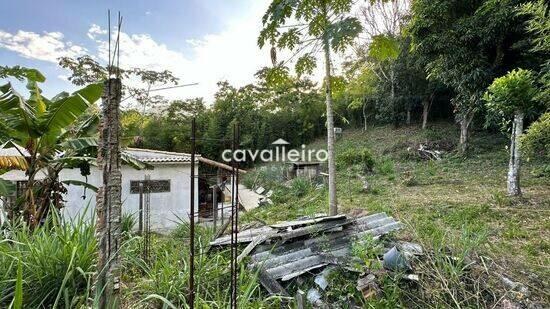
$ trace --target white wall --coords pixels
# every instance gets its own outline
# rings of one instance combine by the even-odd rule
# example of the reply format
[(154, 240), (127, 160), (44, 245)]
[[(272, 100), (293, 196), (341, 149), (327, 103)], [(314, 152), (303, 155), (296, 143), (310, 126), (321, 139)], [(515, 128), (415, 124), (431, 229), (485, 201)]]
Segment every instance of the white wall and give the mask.
[[(122, 166), (122, 203), (123, 213), (129, 213), (135, 215), (136, 221), (136, 230), (138, 226), (139, 194), (130, 194), (130, 180), (143, 180), (146, 175), (150, 175), (151, 180), (170, 180), (170, 192), (156, 193), (150, 193), (151, 217), (151, 230), (156, 232), (165, 233), (176, 227), (181, 220), (188, 220), (190, 208), (190, 164), (155, 164), (153, 170), (136, 170), (128, 166)], [(71, 185), (67, 186), (68, 192), (65, 198), (67, 202), (62, 210), (63, 215), (67, 218), (73, 218), (83, 213), (88, 205), (88, 210), (85, 216), (90, 219), (95, 208), (95, 193), (88, 189), (83, 199), (84, 187)], [(80, 175), (80, 169), (65, 169), (60, 174), (60, 180), (76, 180), (85, 181), (84, 177)], [(88, 177), (88, 183), (98, 187), (101, 182), (101, 174), (97, 168), (92, 168), (91, 173)], [(195, 212), (198, 213), (198, 181), (195, 177)], [(196, 164), (196, 174), (198, 174), (198, 164)]]

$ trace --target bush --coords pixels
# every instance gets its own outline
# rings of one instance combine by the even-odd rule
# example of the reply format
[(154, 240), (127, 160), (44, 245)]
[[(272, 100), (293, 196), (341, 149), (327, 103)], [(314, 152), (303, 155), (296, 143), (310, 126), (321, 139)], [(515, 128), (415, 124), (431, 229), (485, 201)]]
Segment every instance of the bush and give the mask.
[(550, 111), (541, 116), (538, 120), (531, 125), (521, 140), (521, 145), (526, 154), (531, 157), (545, 157), (550, 160)]
[(356, 165), (360, 165), (364, 172), (371, 172), (375, 164), (374, 156), (369, 149), (365, 148), (359, 148), (361, 149), (353, 148), (348, 148), (348, 149), (336, 155), (336, 160), (337, 166), (341, 168)]
[(291, 195), (292, 195), (299, 198), (305, 196), (305, 195), (313, 190), (313, 185), (311, 181), (309, 179), (301, 177), (296, 177), (298, 178), (293, 179), (290, 184), (290, 191)]
[(382, 174), (383, 175), (390, 175), (394, 174), (395, 170), (394, 162), (390, 159), (389, 158), (385, 158), (377, 164), (376, 168), (378, 173)]

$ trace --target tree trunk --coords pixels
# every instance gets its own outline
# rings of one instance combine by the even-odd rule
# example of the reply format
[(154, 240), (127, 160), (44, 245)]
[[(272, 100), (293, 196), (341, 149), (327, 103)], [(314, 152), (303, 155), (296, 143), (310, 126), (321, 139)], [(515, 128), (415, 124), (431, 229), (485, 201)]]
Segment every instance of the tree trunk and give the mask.
[(326, 95), (327, 123), (327, 148), (328, 152), (329, 192), (329, 215), (336, 215), (338, 212), (337, 206), (336, 185), (335, 149), (334, 148), (335, 140), (334, 125), (333, 106), (331, 88), (331, 73), (330, 50), (328, 39), (325, 35), (324, 42), (325, 65)]
[(520, 138), (523, 131), (523, 121), (524, 115), (522, 111), (517, 111), (514, 117), (512, 132), (511, 137), (510, 156), (508, 176), (507, 183), (508, 194), (511, 196), (517, 196), (521, 195), (520, 182), (520, 174), (521, 154), (519, 149)]
[(409, 107), (407, 108), (406, 117), (406, 124), (409, 125), (410, 125), (411, 121), (411, 112)]
[(461, 117), (459, 122), (460, 126), (459, 152), (464, 153), (466, 152), (468, 147), (469, 131), (469, 126), (473, 118), (473, 112), (469, 111), (470, 112), (467, 112)]
[(423, 102), (422, 122), (422, 128), (423, 130), (427, 128), (427, 124), (430, 106), (431, 106), (431, 100), (427, 98), (425, 98)]
[(95, 290), (99, 301), (98, 305), (100, 309), (117, 307), (119, 303), (119, 286), (120, 282), (119, 263), (119, 253), (121, 237), (121, 182), (120, 159), (120, 131), (119, 108), (121, 97), (122, 80), (113, 78), (105, 81), (102, 99), (102, 116), (99, 131), (98, 154), (97, 159), (98, 167), (102, 170), (103, 182), (97, 193), (96, 202), (97, 219), (96, 234), (98, 241), (98, 253), (97, 274)]
[(393, 124), (394, 128), (398, 128), (399, 126), (398, 112), (397, 105), (395, 99), (395, 82), (394, 71), (393, 66), (390, 72), (390, 84), (391, 88), (390, 97), (392, 106), (393, 118)]

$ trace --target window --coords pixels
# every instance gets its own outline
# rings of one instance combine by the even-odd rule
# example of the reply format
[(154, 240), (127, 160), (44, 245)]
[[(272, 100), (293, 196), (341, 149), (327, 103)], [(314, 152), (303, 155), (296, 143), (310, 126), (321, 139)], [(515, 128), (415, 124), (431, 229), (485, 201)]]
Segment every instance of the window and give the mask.
[(143, 184), (143, 191), (147, 193), (148, 189), (150, 193), (155, 193), (170, 192), (170, 180), (142, 180), (138, 181), (130, 181), (130, 194), (139, 194), (140, 190), (140, 184)]

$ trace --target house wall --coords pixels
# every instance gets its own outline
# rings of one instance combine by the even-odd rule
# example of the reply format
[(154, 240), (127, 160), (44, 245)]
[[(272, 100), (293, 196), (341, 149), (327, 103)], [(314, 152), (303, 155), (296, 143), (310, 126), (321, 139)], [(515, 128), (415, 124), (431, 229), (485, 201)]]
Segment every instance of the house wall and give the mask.
[[(122, 166), (122, 204), (123, 213), (128, 213), (134, 215), (136, 219), (135, 229), (138, 229), (139, 194), (130, 194), (130, 180), (143, 180), (146, 175), (150, 175), (151, 180), (170, 180), (170, 192), (150, 193), (151, 230), (160, 233), (165, 233), (173, 229), (183, 220), (188, 221), (190, 208), (190, 164), (178, 164), (155, 164), (153, 170), (137, 170), (125, 165)], [(72, 218), (83, 215), (90, 220), (94, 214), (96, 194), (92, 191), (79, 186), (67, 185), (68, 192), (65, 198), (66, 203), (62, 211), (63, 217)], [(72, 180), (87, 181), (81, 174), (79, 169), (65, 169), (60, 174), (60, 181)], [(92, 168), (91, 173), (88, 177), (87, 182), (99, 188), (101, 180), (100, 170)], [(198, 213), (198, 181), (195, 177), (195, 212)], [(198, 175), (198, 163), (195, 170)]]

